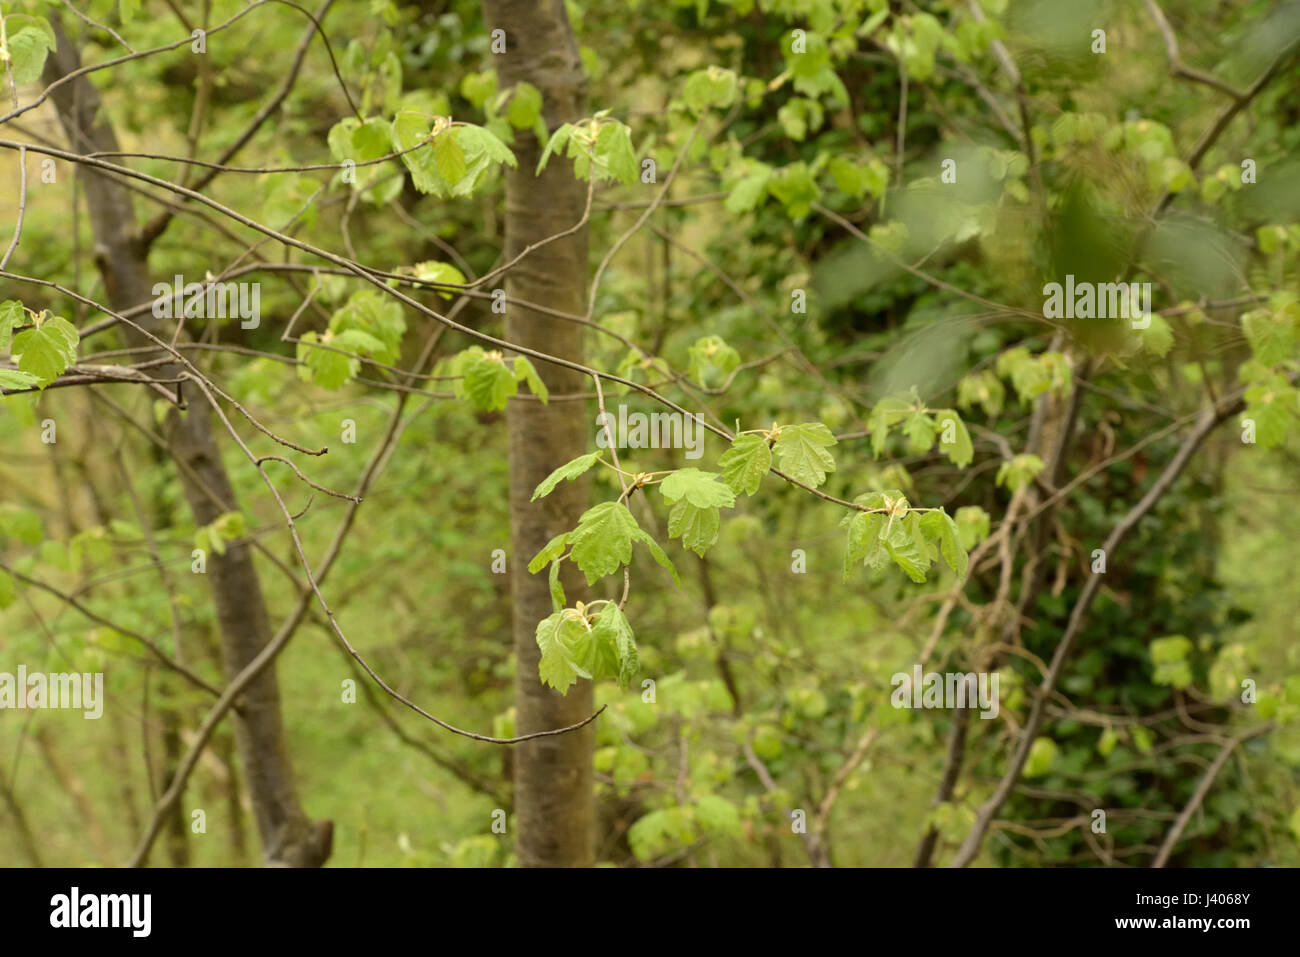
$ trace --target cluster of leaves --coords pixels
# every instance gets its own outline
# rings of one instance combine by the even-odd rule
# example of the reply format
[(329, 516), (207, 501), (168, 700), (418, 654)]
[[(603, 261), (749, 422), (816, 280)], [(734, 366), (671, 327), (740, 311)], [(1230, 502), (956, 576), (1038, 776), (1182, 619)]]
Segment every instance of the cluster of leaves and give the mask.
[(227, 512), (220, 515), (212, 522), (196, 529), (194, 541), (195, 548), (221, 555), (225, 554), (227, 543), (237, 541), (247, 536), (247, 529), (244, 517), (241, 512)]
[(9, 389), (44, 388), (76, 362), (79, 337), (77, 329), (67, 320), (47, 312), (33, 313), (16, 300), (0, 302), (0, 350), (9, 349), (18, 369), (0, 369), (0, 387)]
[(538, 163), (537, 172), (544, 170), (552, 154), (562, 154), (573, 160), (575, 176), (581, 180), (605, 180), (630, 185), (638, 180), (638, 165), (629, 127), (609, 117), (608, 110), (603, 110), (575, 124), (565, 123), (558, 127), (547, 142)]
[(476, 345), (462, 351), (441, 366), (450, 375), (459, 377), (454, 388), (457, 397), (468, 399), (476, 408), (486, 411), (504, 411), (508, 399), (517, 394), (519, 382), (526, 382), (533, 394), (544, 404), (548, 402), (549, 392), (529, 359), (520, 355), (509, 362), (499, 350), (486, 351)]
[(300, 378), (334, 391), (354, 379), (360, 370), (362, 355), (381, 363), (392, 364), (399, 358), (401, 343), (406, 327), (400, 305), (376, 290), (362, 290), (353, 294), (331, 317), (326, 331), (319, 335), (314, 331), (304, 332), (297, 345)]
[(618, 604), (607, 601), (599, 601), (586, 605), (579, 601), (573, 608), (561, 608), (537, 624), (536, 639), (540, 652), (539, 675), (542, 682), (563, 693), (580, 678), (592, 680), (615, 679), (624, 688), (639, 669), (634, 633)]
[(959, 582), (964, 582), (968, 566), (968, 549), (978, 540), (981, 531), (987, 535), (988, 517), (979, 507), (971, 506), (958, 513), (959, 522), (942, 509), (914, 509), (900, 490), (892, 489), (860, 495), (853, 501), (869, 511), (855, 511), (840, 522), (847, 532), (843, 574), (846, 580), (852, 566), (859, 562), (874, 572), (882, 570), (891, 559), (913, 582), (924, 583), (931, 564), (941, 558), (956, 574)]
[(957, 412), (951, 409), (931, 410), (922, 401), (914, 387), (909, 393), (902, 393), (884, 397), (875, 404), (869, 416), (870, 435), (873, 453), (878, 457), (885, 450), (890, 430), (901, 425), (901, 431), (911, 452), (920, 453), (930, 450), (937, 438), (941, 452), (960, 468), (973, 461), (974, 451), (969, 433)]

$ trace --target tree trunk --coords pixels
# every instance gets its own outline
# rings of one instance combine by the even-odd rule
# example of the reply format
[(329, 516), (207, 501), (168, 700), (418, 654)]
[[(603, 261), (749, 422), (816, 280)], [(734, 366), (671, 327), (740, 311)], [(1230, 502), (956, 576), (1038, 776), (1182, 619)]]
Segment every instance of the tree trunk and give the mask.
[[(511, 399), (507, 412), (509, 440), (513, 628), (517, 665), (516, 683), (517, 733), (524, 734), (575, 724), (592, 713), (592, 684), (582, 680), (563, 696), (539, 683), (535, 625), (552, 612), (546, 577), (528, 574), (526, 562), (554, 536), (573, 527), (587, 503), (587, 484), (565, 482), (543, 501), (529, 504), (534, 487), (555, 468), (588, 450), (591, 436), (584, 402), (553, 402), (548, 406), (526, 398)], [(590, 866), (594, 863), (593, 726), (573, 732), (516, 745), (514, 771), (518, 859), (521, 866)], [(542, 92), (546, 125), (552, 130), (583, 115), (585, 78), (563, 0), (483, 0), (486, 28), (506, 31), (506, 53), (493, 56), (502, 90), (526, 80)], [(540, 177), (534, 174), (541, 152), (531, 132), (520, 131), (513, 146), (519, 165), (507, 175), (505, 260), (512, 260), (529, 245), (569, 229), (582, 218), (587, 187), (575, 179), (571, 163), (555, 156)], [(571, 313), (584, 313), (588, 239), (584, 230), (536, 250), (509, 272), (505, 287), (509, 296)], [(511, 304), (506, 312), (505, 339), (575, 361), (582, 361), (582, 327)], [(590, 385), (581, 374), (538, 362), (539, 372), (552, 394), (577, 393)], [(565, 579), (566, 593), (581, 595), (579, 580)]]
[[(283, 727), (275, 668), (270, 666), (246, 688), (240, 700), (242, 714), (235, 716), (236, 736), (263, 845), (265, 863), (283, 866), (321, 866), (330, 854), (332, 823), (309, 821), (299, 802)], [(130, 192), (105, 174), (89, 168), (83, 171), (86, 199), (96, 245), (95, 258), (111, 307), (121, 310), (153, 299), (145, 246), (136, 228)], [(271, 640), (269, 617), (248, 543), (232, 543), (224, 556), (208, 555), (207, 574), (217, 612), (226, 675), (233, 679)], [(182, 486), (196, 525), (207, 525), (224, 512), (239, 510), (213, 434), (211, 411), (197, 389), (190, 388), (188, 413), (170, 412), (165, 427), (170, 454), (180, 470)], [(72, 151), (118, 151), (116, 135), (102, 112), (98, 91), (84, 76), (58, 87), (52, 95)], [(80, 68), (78, 49), (55, 21), (58, 49), (47, 61), (45, 79), (48, 84)], [(167, 342), (173, 333), (146, 312), (134, 320)], [(141, 334), (123, 329), (130, 346), (148, 343)], [(177, 367), (169, 364), (154, 371), (159, 378), (173, 377)]]

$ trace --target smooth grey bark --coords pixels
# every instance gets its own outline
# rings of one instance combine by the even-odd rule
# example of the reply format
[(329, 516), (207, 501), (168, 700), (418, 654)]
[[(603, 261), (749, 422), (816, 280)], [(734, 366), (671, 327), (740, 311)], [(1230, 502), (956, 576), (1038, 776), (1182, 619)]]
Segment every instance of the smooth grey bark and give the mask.
[[(554, 536), (574, 527), (588, 500), (585, 482), (565, 482), (543, 501), (529, 503), (533, 490), (556, 467), (587, 451), (592, 439), (585, 402), (539, 402), (516, 397), (508, 405), (513, 633), (517, 663), (516, 686), (517, 734), (525, 734), (574, 724), (591, 715), (593, 696), (590, 682), (580, 681), (563, 696), (539, 683), (535, 625), (553, 611), (546, 578), (527, 573), (526, 562)], [(594, 862), (593, 725), (572, 732), (517, 744), (513, 760), (518, 859), (521, 866), (591, 866)], [(505, 30), (506, 52), (492, 57), (503, 90), (525, 80), (541, 91), (548, 130), (583, 117), (586, 81), (563, 0), (483, 0), (486, 28)], [(531, 133), (520, 132), (512, 145), (519, 165), (507, 175), (505, 258), (510, 262), (530, 245), (569, 229), (581, 220), (586, 202), (586, 185), (576, 180), (571, 162), (553, 156), (544, 172), (534, 175), (541, 150)], [(585, 229), (533, 251), (507, 274), (508, 296), (571, 313), (586, 312), (587, 238)], [(506, 314), (505, 339), (575, 361), (583, 359), (582, 327), (511, 304)], [(552, 394), (576, 393), (589, 385), (580, 373), (538, 362), (538, 371)], [(571, 601), (582, 594), (580, 580), (566, 578), (564, 584)]]
[[(262, 841), (264, 862), (280, 866), (321, 866), (328, 857), (332, 846), (332, 822), (309, 820), (300, 803), (283, 726), (277, 676), (272, 665), (245, 689), (235, 721), (236, 739)], [(147, 259), (148, 250), (137, 230), (130, 192), (105, 173), (84, 168), (85, 195), (95, 242), (95, 261), (112, 308), (121, 310), (153, 299)], [(223, 664), (228, 678), (236, 676), (272, 638), (269, 617), (249, 545), (238, 543), (229, 545), (224, 556), (208, 555), (207, 571), (220, 629)], [(222, 513), (239, 509), (213, 433), (211, 411), (197, 389), (190, 388), (188, 413), (170, 412), (164, 426), (171, 457), (179, 469), (183, 491), (196, 525), (208, 525)], [(119, 151), (116, 134), (102, 113), (98, 90), (84, 75), (55, 89), (52, 95), (63, 128), (74, 152)], [(58, 50), (48, 58), (44, 77), (48, 84), (80, 68), (79, 52), (55, 19)], [(173, 331), (160, 328), (150, 312), (134, 320), (168, 342)], [(123, 331), (132, 347), (149, 343), (143, 335), (128, 329)], [(174, 377), (177, 367), (169, 364), (153, 371), (158, 378)]]

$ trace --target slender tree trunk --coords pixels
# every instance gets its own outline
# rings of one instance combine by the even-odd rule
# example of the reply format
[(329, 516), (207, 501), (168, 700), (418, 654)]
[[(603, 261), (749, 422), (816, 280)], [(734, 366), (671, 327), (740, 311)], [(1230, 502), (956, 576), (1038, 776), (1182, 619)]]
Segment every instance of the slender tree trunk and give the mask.
[[(320, 866), (329, 857), (332, 835), (331, 822), (310, 822), (299, 801), (283, 727), (276, 673), (272, 665), (243, 691), (240, 715), (235, 717), (237, 743), (245, 768), (266, 862), (282, 866)], [(147, 261), (147, 250), (136, 229), (131, 194), (108, 175), (88, 168), (84, 176), (86, 198), (96, 245), (95, 259), (112, 308), (121, 310), (153, 299)], [(224, 556), (208, 555), (207, 576), (214, 597), (227, 677), (238, 674), (271, 639), (270, 620), (248, 543), (233, 543)], [(180, 470), (183, 491), (196, 525), (205, 525), (238, 506), (213, 433), (211, 411), (196, 389), (188, 390), (189, 412), (171, 411), (165, 426), (170, 454)], [(102, 113), (98, 90), (84, 76), (58, 87), (52, 95), (72, 150), (118, 152), (117, 136)], [(45, 80), (50, 83), (80, 68), (80, 56), (57, 21), (58, 51), (47, 60)], [(173, 377), (177, 367), (171, 364), (157, 369), (158, 378)], [(129, 344), (136, 346), (148, 343), (139, 333), (126, 332)], [(158, 327), (149, 330), (168, 342), (173, 330)], [(142, 325), (158, 323), (148, 312), (134, 320)]]
[[(508, 406), (513, 623), (517, 667), (516, 684), (517, 730), (522, 734), (574, 724), (591, 714), (593, 697), (590, 682), (579, 682), (563, 696), (539, 683), (535, 628), (552, 611), (546, 577), (530, 575), (525, 564), (554, 536), (573, 527), (588, 501), (585, 483), (565, 483), (540, 503), (529, 503), (534, 487), (555, 468), (588, 450), (591, 438), (585, 403), (513, 399)], [(514, 769), (518, 861), (523, 866), (591, 866), (594, 862), (593, 729), (590, 725), (576, 732), (533, 740), (517, 746)], [(506, 53), (493, 56), (503, 90), (525, 80), (543, 93), (545, 122), (550, 129), (583, 116), (585, 78), (563, 0), (483, 0), (487, 30), (505, 30)], [(531, 133), (520, 132), (513, 143), (519, 166), (508, 174), (506, 193), (506, 259), (510, 261), (530, 245), (571, 228), (582, 218), (587, 187), (575, 179), (571, 164), (554, 156), (541, 176), (534, 175), (541, 151)], [(584, 313), (588, 239), (584, 230), (538, 249), (509, 271), (506, 286), (508, 296), (573, 313)], [(582, 327), (511, 304), (506, 314), (505, 339), (575, 361), (582, 360)], [(553, 394), (575, 393), (588, 387), (582, 374), (540, 363), (538, 371)], [(565, 580), (566, 592), (581, 594), (579, 581)]]

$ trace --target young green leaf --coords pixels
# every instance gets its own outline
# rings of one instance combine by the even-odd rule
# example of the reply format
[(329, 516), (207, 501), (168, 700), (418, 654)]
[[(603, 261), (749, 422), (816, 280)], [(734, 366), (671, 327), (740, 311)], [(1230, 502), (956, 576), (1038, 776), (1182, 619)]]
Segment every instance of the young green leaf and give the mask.
[(759, 487), (762, 479), (771, 468), (772, 454), (766, 439), (759, 434), (745, 434), (736, 437), (731, 446), (719, 459), (719, 465), (723, 479), (736, 494), (753, 495)]
[(49, 316), (39, 321), (34, 328), (26, 329), (14, 337), (11, 346), (11, 354), (18, 357), (18, 369), (37, 378), (43, 386), (54, 380), (75, 362), (79, 338), (76, 327), (65, 319), (55, 316)]
[(534, 501), (549, 494), (557, 487), (560, 481), (567, 480), (572, 481), (593, 467), (600, 458), (601, 453), (596, 452), (583, 455), (557, 468), (540, 483), (535, 490), (530, 501)]
[(826, 449), (836, 444), (836, 440), (827, 426), (819, 422), (781, 427), (774, 446), (774, 452), (780, 468), (797, 480), (816, 488), (825, 481), (827, 473), (835, 470), (834, 458)]
[(628, 508), (622, 502), (604, 502), (593, 507), (583, 514), (576, 529), (569, 536), (572, 559), (583, 572), (589, 585), (614, 572), (631, 561), (633, 538), (640, 528)]

